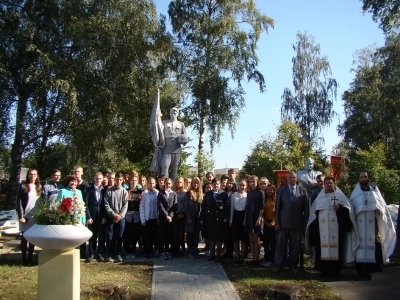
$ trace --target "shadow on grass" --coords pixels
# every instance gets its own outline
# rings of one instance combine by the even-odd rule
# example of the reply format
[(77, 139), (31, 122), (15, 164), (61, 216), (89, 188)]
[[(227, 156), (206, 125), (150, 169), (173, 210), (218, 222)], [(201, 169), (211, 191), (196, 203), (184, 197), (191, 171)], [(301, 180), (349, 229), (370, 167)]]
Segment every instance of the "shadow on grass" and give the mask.
[(223, 266), (228, 276), (234, 285), (242, 300), (259, 299), (263, 299), (268, 291), (270, 286), (276, 283), (285, 282), (302, 285), (306, 289), (302, 294), (302, 299), (306, 298), (319, 299), (342, 299), (332, 293), (331, 293), (329, 288), (320, 281), (321, 277), (319, 273), (311, 269), (301, 270), (297, 273), (293, 273), (290, 269), (283, 269), (278, 273), (274, 273), (271, 267), (257, 267), (246, 265), (241, 265), (237, 266), (224, 261)]

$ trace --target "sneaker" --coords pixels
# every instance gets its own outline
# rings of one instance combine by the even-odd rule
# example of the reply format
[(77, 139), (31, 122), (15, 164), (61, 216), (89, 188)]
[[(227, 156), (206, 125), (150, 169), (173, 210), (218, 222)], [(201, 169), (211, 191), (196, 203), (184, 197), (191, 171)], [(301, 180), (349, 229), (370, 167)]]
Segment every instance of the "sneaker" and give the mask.
[(105, 260), (103, 256), (101, 255), (103, 254), (99, 254), (97, 258), (99, 261), (104, 262)]
[(169, 259), (167, 253), (163, 252), (160, 257), (162, 258), (160, 259), (167, 260)]
[(268, 267), (272, 265), (272, 263), (268, 261), (265, 261), (261, 263), (261, 266), (266, 267)]
[(116, 255), (116, 260), (120, 262), (121, 264), (123, 261), (123, 260), (120, 254)]
[(196, 258), (196, 256), (191, 253), (187, 256), (190, 258)]
[(113, 260), (112, 257), (106, 257), (105, 260), (105, 262), (114, 262), (114, 258)]
[(86, 258), (86, 262), (91, 262), (93, 259), (93, 255), (90, 256)]
[(169, 252), (167, 253), (166, 254), (168, 258), (169, 259), (173, 259), (173, 255)]

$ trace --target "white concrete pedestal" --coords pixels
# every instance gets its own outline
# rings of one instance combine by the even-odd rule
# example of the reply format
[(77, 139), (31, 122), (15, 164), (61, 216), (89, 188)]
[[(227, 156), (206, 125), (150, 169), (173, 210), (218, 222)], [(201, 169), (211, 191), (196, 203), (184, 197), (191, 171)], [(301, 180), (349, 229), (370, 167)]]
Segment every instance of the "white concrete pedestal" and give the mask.
[(38, 300), (44, 300), (54, 299), (61, 300), (80, 300), (80, 252), (78, 248), (67, 252), (51, 251), (44, 250), (39, 253), (38, 276)]

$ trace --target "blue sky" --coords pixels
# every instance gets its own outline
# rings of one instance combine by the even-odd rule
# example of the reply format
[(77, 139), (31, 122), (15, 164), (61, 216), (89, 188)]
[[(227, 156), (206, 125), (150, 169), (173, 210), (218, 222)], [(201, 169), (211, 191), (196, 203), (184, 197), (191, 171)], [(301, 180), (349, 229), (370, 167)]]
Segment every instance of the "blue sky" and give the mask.
[[(316, 42), (320, 44), (321, 54), (327, 56), (332, 70), (332, 76), (339, 82), (338, 96), (333, 108), (340, 116), (328, 128), (321, 133), (325, 139), (325, 148), (330, 155), (332, 147), (340, 141), (336, 128), (344, 119), (341, 97), (344, 91), (348, 89), (355, 75), (350, 70), (352, 66), (355, 51), (375, 44), (381, 47), (384, 43), (384, 36), (377, 23), (373, 21), (371, 15), (362, 13), (362, 2), (358, 0), (278, 0), (274, 1), (262, 0), (255, 0), (256, 5), (259, 10), (275, 20), (275, 27), (262, 35), (258, 45), (259, 69), (265, 78), (267, 89), (265, 93), (260, 93), (255, 83), (244, 84), (245, 91), (246, 105), (240, 117), (233, 140), (227, 128), (223, 133), (220, 145), (215, 146), (213, 156), (216, 168), (234, 167), (241, 168), (247, 155), (251, 153), (251, 148), (263, 135), (270, 134), (275, 135), (276, 127), (280, 125), (280, 117), (281, 97), (286, 86), (292, 90), (292, 64), (291, 60), (294, 55), (292, 45), (296, 40), (296, 32), (301, 31), (306, 31), (314, 37)], [(167, 16), (167, 22), (169, 22), (167, 11), (169, 0), (156, 0), (157, 11)], [(195, 133), (188, 128), (189, 136), (194, 140), (187, 145), (196, 148), (198, 141)], [(206, 138), (206, 149), (210, 149)], [(192, 163), (193, 154), (188, 162)]]

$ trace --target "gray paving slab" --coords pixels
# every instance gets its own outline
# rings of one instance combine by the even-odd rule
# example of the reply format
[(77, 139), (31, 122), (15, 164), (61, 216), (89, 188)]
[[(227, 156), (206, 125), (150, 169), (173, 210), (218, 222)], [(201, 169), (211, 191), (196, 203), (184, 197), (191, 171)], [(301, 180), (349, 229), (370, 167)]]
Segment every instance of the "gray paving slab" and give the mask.
[(187, 257), (183, 257), (165, 261), (160, 259), (155, 259), (152, 280), (152, 300), (170, 299), (195, 300), (193, 299), (203, 300), (208, 299), (212, 300), (217, 299), (236, 299), (241, 300), (233, 285), (226, 274), (220, 263), (212, 261), (209, 263), (205, 257), (196, 259), (192, 259)]
[(359, 280), (355, 269), (343, 269), (340, 276), (337, 280), (320, 280), (329, 287), (330, 287), (332, 292), (347, 300), (362, 300), (371, 299), (394, 300), (400, 299), (400, 291), (398, 282), (400, 277), (400, 266), (389, 266), (383, 268), (383, 272), (375, 273), (371, 273), (372, 277), (371, 280)]

